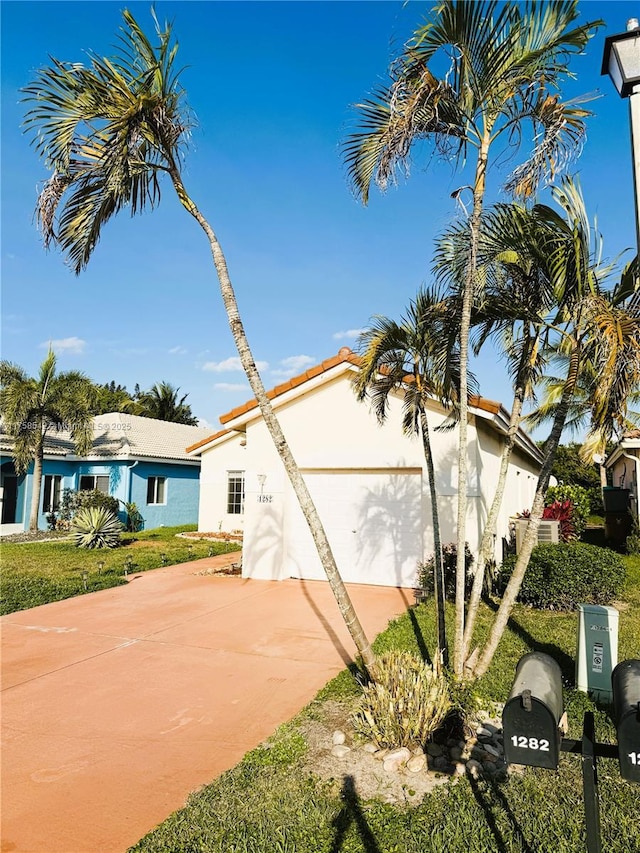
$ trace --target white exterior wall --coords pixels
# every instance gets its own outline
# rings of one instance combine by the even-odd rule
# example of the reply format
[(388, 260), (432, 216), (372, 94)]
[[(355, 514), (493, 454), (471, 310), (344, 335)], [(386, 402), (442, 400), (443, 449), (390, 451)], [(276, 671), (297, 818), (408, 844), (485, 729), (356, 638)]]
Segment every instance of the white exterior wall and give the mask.
[[(433, 553), (430, 497), (421, 438), (402, 435), (400, 398), (391, 399), (386, 423), (381, 427), (367, 405), (357, 401), (351, 386), (352, 372), (342, 373), (332, 379), (326, 379), (276, 409), (283, 431), (317, 505), (342, 575), (348, 580), (389, 585), (414, 585), (417, 562)], [(246, 447), (234, 439), (202, 452), (200, 530), (216, 530), (221, 517), (227, 524), (226, 507), (226, 474), (229, 469), (245, 470), (245, 496), (243, 574), (249, 577), (275, 579), (290, 577), (324, 578), (307, 526), (267, 430), (256, 409), (256, 417), (246, 424)], [(494, 432), (482, 421), (478, 435), (473, 417), (469, 425), (469, 496), (467, 540), (472, 551), (476, 551), (499, 469), (500, 442)], [(429, 418), (439, 500), (442, 543), (455, 541), (457, 505), (457, 429), (436, 433), (434, 428), (447, 418), (435, 402)], [(529, 505), (531, 465), (518, 457), (509, 474), (508, 497), (499, 524), (496, 550), (508, 528), (508, 515)]]
[(244, 440), (242, 434), (234, 434), (223, 440), (209, 451), (203, 454), (200, 476), (200, 492), (198, 530), (205, 532), (230, 532), (244, 529), (245, 515), (227, 513), (228, 479), (228, 471), (246, 470), (246, 452), (240, 441)]

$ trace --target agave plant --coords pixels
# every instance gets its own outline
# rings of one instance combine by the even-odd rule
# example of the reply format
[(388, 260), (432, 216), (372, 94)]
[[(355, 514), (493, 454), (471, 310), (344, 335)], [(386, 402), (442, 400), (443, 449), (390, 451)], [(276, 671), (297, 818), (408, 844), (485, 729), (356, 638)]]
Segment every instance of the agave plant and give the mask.
[(411, 748), (424, 745), (443, 722), (452, 704), (446, 678), (417, 656), (408, 652), (391, 651), (378, 658), (371, 672), (374, 680), (363, 688), (363, 694), (352, 720), (355, 731), (372, 740), (380, 747), (395, 748), (405, 746)]
[(71, 526), (71, 531), (77, 547), (90, 549), (99, 548), (114, 548), (120, 544), (120, 534), (122, 530), (122, 525), (115, 514), (103, 507), (88, 506), (80, 509), (76, 514)]

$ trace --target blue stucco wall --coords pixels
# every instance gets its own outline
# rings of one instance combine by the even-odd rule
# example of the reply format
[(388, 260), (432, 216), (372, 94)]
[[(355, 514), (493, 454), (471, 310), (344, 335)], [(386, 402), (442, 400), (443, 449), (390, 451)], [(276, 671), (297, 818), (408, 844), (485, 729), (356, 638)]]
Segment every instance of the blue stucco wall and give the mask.
[[(122, 502), (135, 502), (144, 519), (145, 530), (160, 526), (171, 526), (185, 524), (197, 524), (199, 497), (199, 466), (188, 466), (167, 463), (118, 461), (99, 463), (81, 460), (71, 461), (45, 459), (43, 463), (43, 481), (40, 503), (42, 509), (45, 475), (62, 475), (62, 489), (78, 490), (81, 475), (109, 475), (109, 493)], [(18, 494), (15, 523), (21, 523), (26, 530), (28, 524), (33, 486), (32, 465), (26, 476), (18, 480)], [(166, 505), (147, 505), (147, 481), (150, 476), (166, 477)], [(15, 473), (10, 458), (2, 457), (3, 472)], [(39, 513), (39, 529), (47, 529), (46, 513)], [(124, 521), (127, 515), (122, 508), (120, 518)]]
[[(172, 526), (186, 524), (197, 524), (199, 500), (199, 467), (147, 462), (140, 462), (131, 472), (131, 500), (136, 503), (138, 510), (143, 517), (145, 530), (161, 526)], [(165, 504), (147, 504), (147, 495), (148, 477), (166, 477)]]

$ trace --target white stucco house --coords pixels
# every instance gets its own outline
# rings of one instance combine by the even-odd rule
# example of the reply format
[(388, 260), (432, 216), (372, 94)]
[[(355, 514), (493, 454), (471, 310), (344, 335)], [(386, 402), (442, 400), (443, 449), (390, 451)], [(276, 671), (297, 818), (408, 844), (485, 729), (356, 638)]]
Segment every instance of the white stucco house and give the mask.
[(638, 496), (638, 489), (640, 482), (640, 429), (628, 430), (606, 459), (605, 466), (609, 473), (612, 488), (605, 490), (605, 510), (609, 504), (613, 511), (623, 512), (628, 508), (635, 523), (640, 523), (640, 508)]
[[(318, 509), (343, 578), (349, 582), (414, 587), (418, 563), (433, 553), (430, 496), (421, 439), (404, 435), (401, 426), (401, 394), (392, 399), (386, 423), (381, 426), (367, 404), (358, 402), (351, 385), (359, 367), (359, 357), (345, 347), (336, 355), (268, 392), (285, 434)], [(325, 579), (308, 529), (254, 399), (220, 417), (224, 429), (187, 448), (188, 453), (201, 459), (199, 531), (244, 530), (243, 576), (264, 579)], [(499, 458), (509, 415), (499, 404), (478, 397), (471, 408), (468, 441), (469, 499), (467, 537), (471, 550), (476, 550), (498, 476)], [(436, 469), (436, 478), (443, 543), (456, 540), (457, 428), (440, 433), (434, 429), (448, 419), (445, 410), (434, 400), (428, 412)], [(502, 537), (508, 535), (508, 517), (531, 506), (541, 459), (537, 446), (525, 433), (520, 431), (510, 467), (506, 492), (496, 538), (496, 556), (501, 559)]]

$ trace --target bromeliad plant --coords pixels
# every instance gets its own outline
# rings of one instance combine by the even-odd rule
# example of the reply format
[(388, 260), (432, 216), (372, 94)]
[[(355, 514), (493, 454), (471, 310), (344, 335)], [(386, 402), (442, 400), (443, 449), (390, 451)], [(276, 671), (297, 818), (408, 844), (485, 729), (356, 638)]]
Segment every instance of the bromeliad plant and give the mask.
[(114, 514), (104, 507), (88, 506), (77, 511), (71, 526), (71, 532), (78, 547), (89, 549), (100, 548), (116, 548), (120, 543), (120, 535), (122, 531), (122, 524)]

